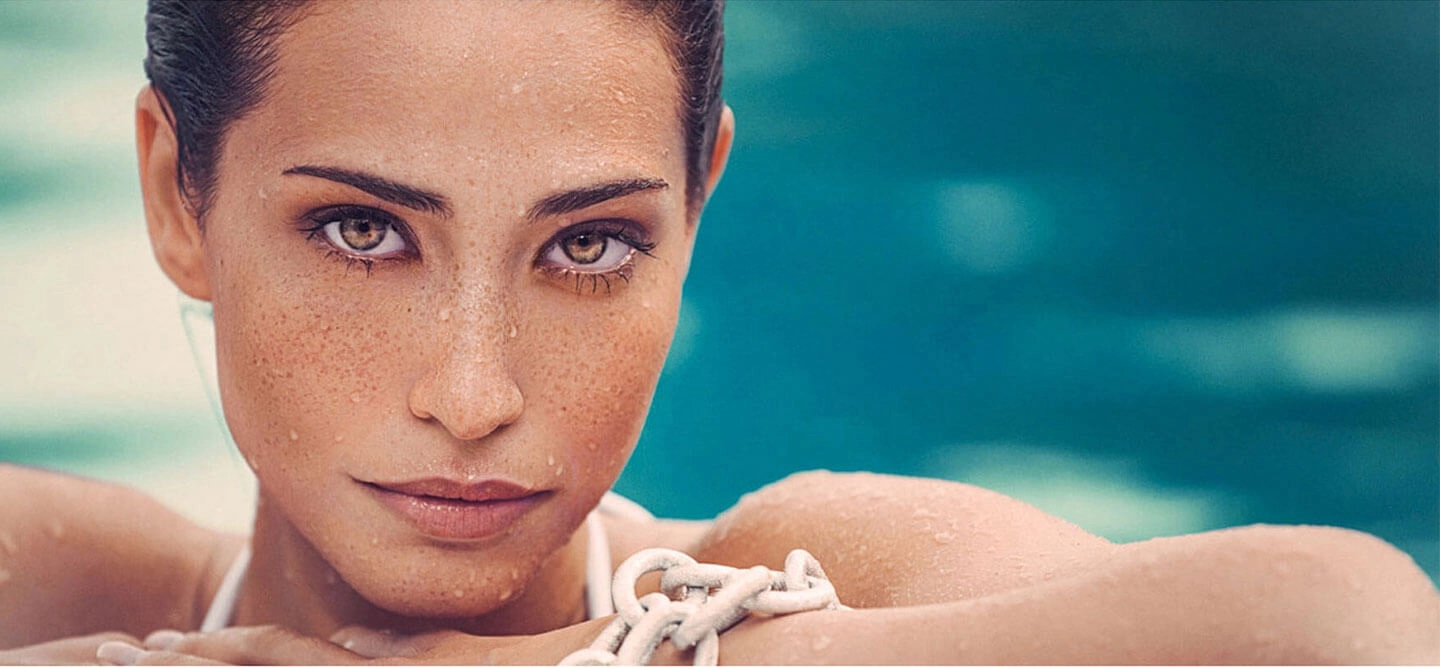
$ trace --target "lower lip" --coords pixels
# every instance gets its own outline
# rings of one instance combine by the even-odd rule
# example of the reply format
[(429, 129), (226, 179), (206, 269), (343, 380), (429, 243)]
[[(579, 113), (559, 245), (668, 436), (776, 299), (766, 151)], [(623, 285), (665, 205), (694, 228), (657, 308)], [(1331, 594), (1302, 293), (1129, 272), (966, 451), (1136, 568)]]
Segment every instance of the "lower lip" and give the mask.
[(405, 494), (371, 485), (371, 489), (386, 506), (409, 521), (422, 532), (432, 537), (453, 540), (478, 540), (503, 532), (535, 505), (544, 494), (533, 494), (522, 498), (476, 502)]

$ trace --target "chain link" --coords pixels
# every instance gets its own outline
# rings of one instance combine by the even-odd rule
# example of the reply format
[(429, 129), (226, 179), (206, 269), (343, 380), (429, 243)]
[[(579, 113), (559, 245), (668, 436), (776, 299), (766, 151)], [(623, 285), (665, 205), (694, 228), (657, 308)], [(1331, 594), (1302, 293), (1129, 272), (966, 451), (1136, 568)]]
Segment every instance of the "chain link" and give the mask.
[[(559, 665), (644, 665), (667, 637), (680, 651), (695, 649), (693, 665), (717, 665), (720, 634), (744, 619), (750, 612), (777, 615), (822, 609), (844, 609), (818, 561), (803, 549), (792, 550), (786, 559), (783, 573), (760, 566), (743, 569), (699, 562), (680, 551), (655, 548), (643, 550), (629, 557), (614, 573), (611, 592), (617, 615), (588, 648), (578, 650), (563, 658)], [(636, 598), (635, 583), (644, 574), (661, 571), (661, 591)]]

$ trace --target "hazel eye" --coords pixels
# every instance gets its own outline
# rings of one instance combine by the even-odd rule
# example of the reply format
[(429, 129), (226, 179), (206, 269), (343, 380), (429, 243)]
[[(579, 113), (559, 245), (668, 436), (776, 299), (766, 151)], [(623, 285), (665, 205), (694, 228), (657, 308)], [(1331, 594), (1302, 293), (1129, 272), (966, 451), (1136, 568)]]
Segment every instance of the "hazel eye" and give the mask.
[(629, 262), (637, 249), (635, 245), (621, 239), (618, 235), (596, 230), (585, 230), (557, 240), (541, 256), (542, 262), (553, 267), (580, 273), (606, 273), (615, 271)]
[(382, 243), (387, 235), (388, 228), (377, 224), (369, 220), (352, 218), (347, 218), (337, 224), (338, 235), (351, 249), (362, 251), (371, 250)]
[(378, 211), (348, 207), (327, 212), (315, 218), (315, 226), (310, 228), (311, 233), (320, 232), (331, 246), (344, 253), (366, 258), (402, 255), (410, 250), (410, 245), (398, 230), (396, 223)]
[(565, 255), (579, 264), (593, 264), (603, 256), (608, 244), (608, 239), (601, 235), (590, 233), (584, 233), (572, 236), (564, 240), (560, 245)]

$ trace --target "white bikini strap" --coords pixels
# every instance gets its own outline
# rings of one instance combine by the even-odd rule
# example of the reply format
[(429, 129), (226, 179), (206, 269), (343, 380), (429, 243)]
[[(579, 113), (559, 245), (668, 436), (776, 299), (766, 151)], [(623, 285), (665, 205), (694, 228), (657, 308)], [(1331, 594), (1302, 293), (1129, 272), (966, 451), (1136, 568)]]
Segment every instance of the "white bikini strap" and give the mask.
[(586, 564), (586, 606), (588, 619), (600, 618), (615, 613), (611, 594), (612, 562), (607, 536), (598, 508), (587, 515), (586, 524), (588, 542)]
[(200, 631), (207, 632), (223, 629), (229, 625), (251, 555), (250, 545), (247, 541), (227, 570), (201, 624)]
[(587, 615), (590, 620), (616, 613), (612, 598), (612, 578), (614, 572), (608, 538), (600, 515), (614, 516), (634, 521), (653, 521), (656, 517), (642, 506), (613, 492), (606, 492), (598, 505), (587, 517), (586, 524), (588, 542), (586, 566), (586, 597)]

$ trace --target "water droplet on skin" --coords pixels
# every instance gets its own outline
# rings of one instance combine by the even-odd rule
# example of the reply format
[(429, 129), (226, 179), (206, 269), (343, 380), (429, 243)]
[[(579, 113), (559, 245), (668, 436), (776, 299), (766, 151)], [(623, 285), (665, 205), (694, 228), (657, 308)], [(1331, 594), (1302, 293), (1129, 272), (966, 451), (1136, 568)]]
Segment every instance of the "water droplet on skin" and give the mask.
[(952, 533), (945, 532), (935, 533), (934, 538), (937, 544), (948, 544), (952, 542), (955, 537)]
[(298, 433), (293, 429), (289, 431), (289, 437), (291, 441), (298, 441), (299, 437)]
[(441, 321), (446, 321), (450, 318), (451, 312), (451, 308), (441, 308), (438, 312), (438, 319)]
[(812, 650), (816, 651), (820, 651), (828, 647), (832, 642), (831, 638), (827, 635), (819, 635), (812, 640), (811, 645)]
[(518, 580), (519, 576), (519, 572), (518, 569), (511, 569), (510, 575), (512, 580)]
[(557, 467), (557, 468), (555, 472), (555, 476), (559, 477), (563, 473), (564, 467), (563, 463)]
[(503, 602), (509, 599), (513, 595), (513, 591), (507, 588), (501, 592), (499, 597), (499, 601)]
[(363, 399), (362, 395), (357, 392), (351, 394), (350, 399), (353, 403), (361, 403)]
[(548, 456), (547, 457), (547, 465), (550, 466), (554, 466), (555, 464), (555, 460), (553, 456), (554, 455), (550, 455)]
[(339, 434), (338, 434), (334, 436), (334, 441), (338, 443), (343, 441), (344, 437), (343, 435)]
[(0, 532), (0, 549), (3, 549), (6, 554), (14, 555), (18, 550), (18, 546), (11, 535), (5, 532)]
[(509, 338), (515, 338), (518, 334), (518, 330), (517, 326), (512, 324), (508, 334)]

